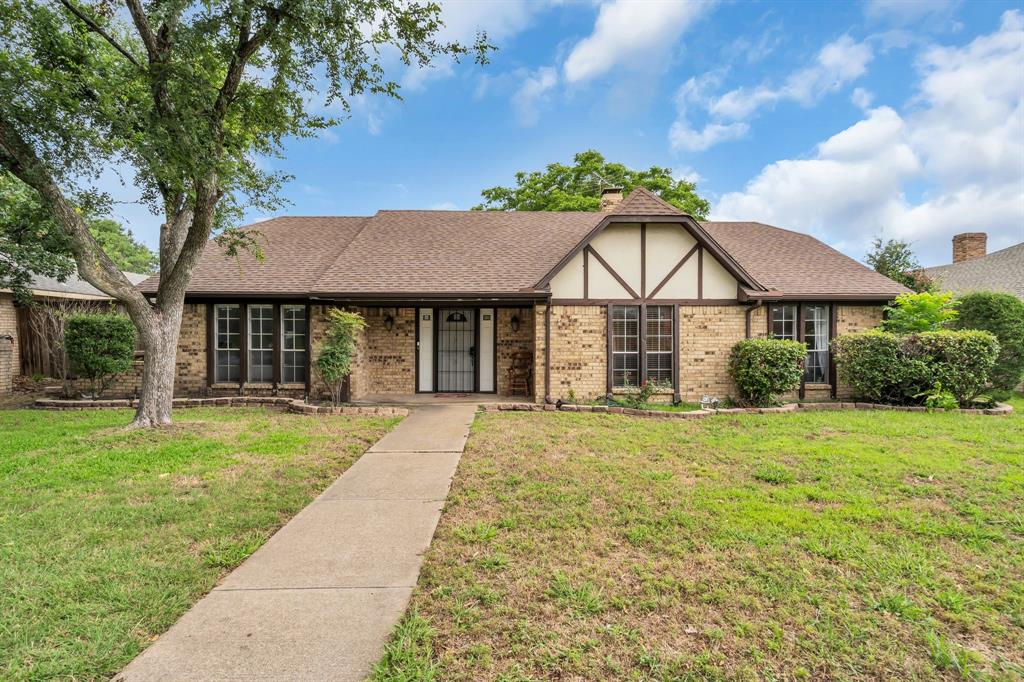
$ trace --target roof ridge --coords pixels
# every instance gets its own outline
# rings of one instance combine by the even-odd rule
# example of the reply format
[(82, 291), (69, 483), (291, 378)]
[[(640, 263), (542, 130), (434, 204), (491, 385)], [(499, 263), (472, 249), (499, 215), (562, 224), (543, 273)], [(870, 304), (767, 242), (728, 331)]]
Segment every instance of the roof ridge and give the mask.
[(315, 278), (309, 282), (308, 287), (309, 293), (313, 292), (315, 283), (326, 273), (335, 266), (345, 252), (355, 239), (365, 230), (367, 226), (374, 218), (374, 216), (362, 217), (362, 223), (356, 231), (352, 233), (348, 240), (341, 244), (336, 255), (332, 258), (328, 259), (325, 265), (317, 271)]

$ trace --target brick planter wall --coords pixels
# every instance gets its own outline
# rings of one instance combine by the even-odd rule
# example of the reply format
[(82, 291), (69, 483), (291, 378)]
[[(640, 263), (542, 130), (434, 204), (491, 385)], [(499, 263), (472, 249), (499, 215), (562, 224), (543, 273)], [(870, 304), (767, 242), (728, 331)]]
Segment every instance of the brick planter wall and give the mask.
[(13, 388), (13, 376), (20, 372), (20, 362), (18, 342), (17, 315), (11, 294), (0, 292), (0, 395), (9, 394)]

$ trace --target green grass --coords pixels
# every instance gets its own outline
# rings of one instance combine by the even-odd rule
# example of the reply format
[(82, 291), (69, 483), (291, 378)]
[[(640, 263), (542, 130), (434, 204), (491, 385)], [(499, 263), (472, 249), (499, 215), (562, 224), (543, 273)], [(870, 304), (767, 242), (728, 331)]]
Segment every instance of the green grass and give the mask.
[(0, 412), (0, 678), (7, 680), (102, 679), (113, 675), (216, 584), (216, 580), (255, 551), (269, 536), (332, 481), (397, 420), (354, 417), (313, 418), (254, 409), (178, 410), (173, 427), (164, 430), (127, 432), (120, 428), (131, 419), (128, 411), (49, 412), (26, 410)]
[(1013, 416), (851, 411), (719, 416), (684, 422), (579, 413), (489, 413), (478, 416), (407, 616), (374, 673), (377, 680), (722, 679), (1021, 679), (1024, 675), (1024, 400), (1017, 398)]

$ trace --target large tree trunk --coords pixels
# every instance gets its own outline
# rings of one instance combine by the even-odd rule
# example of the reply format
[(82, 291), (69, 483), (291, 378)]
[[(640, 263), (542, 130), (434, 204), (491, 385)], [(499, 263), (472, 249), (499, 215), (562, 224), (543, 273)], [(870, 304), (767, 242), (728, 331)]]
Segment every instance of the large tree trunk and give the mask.
[(143, 322), (137, 321), (145, 354), (140, 399), (136, 414), (128, 428), (141, 428), (170, 425), (176, 369), (176, 355), (181, 328), (184, 302), (178, 298), (152, 314)]

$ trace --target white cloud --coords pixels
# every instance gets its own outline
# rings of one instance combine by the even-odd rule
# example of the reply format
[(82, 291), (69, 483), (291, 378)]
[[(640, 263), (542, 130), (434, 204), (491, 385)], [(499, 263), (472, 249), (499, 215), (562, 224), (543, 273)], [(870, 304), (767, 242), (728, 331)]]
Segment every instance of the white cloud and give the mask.
[(854, 105), (863, 110), (869, 109), (874, 99), (874, 94), (864, 88), (859, 87), (854, 89), (851, 95), (851, 101)]
[(727, 124), (709, 123), (699, 130), (690, 126), (685, 119), (679, 119), (672, 124), (669, 133), (670, 144), (674, 150), (697, 151), (703, 151), (720, 142), (742, 138), (749, 132), (749, 125), (743, 122), (738, 122)]
[(539, 119), (540, 111), (540, 104), (547, 98), (549, 93), (558, 84), (558, 73), (554, 67), (542, 67), (534, 71), (528, 72), (512, 99), (512, 103), (517, 119), (521, 125), (529, 126), (535, 125)]
[(920, 20), (929, 15), (947, 15), (957, 3), (953, 0), (868, 0), (865, 6), (865, 13), (869, 18), (890, 20), (899, 23), (908, 23)]
[(620, 65), (633, 66), (647, 64), (673, 47), (681, 34), (713, 7), (714, 2), (689, 0), (612, 0), (602, 4), (592, 33), (574, 46), (564, 64), (564, 76), (568, 83), (579, 83), (607, 73)]
[(785, 100), (794, 101), (804, 106), (811, 106), (828, 94), (837, 91), (848, 83), (858, 78), (866, 72), (867, 66), (873, 57), (872, 49), (867, 43), (854, 41), (850, 36), (845, 35), (821, 48), (814, 64), (789, 75), (781, 86), (776, 88), (763, 84), (753, 88), (737, 88), (711, 101), (708, 108), (710, 114), (716, 117), (734, 120), (746, 119), (763, 106)]
[(849, 253), (863, 254), (872, 236), (883, 232), (888, 237), (914, 241), (917, 254), (925, 264), (948, 262), (950, 236), (961, 231), (987, 231), (991, 250), (1024, 240), (1024, 91), (1020, 79), (1010, 75), (1024, 73), (1024, 21), (1018, 11), (1004, 13), (1000, 29), (961, 47), (934, 47), (925, 51), (917, 63), (921, 77), (915, 98), (902, 115), (886, 105), (867, 111), (865, 118), (818, 145), (812, 158), (780, 160), (767, 166), (741, 190), (723, 195), (712, 211), (716, 218), (757, 220), (811, 232)]

